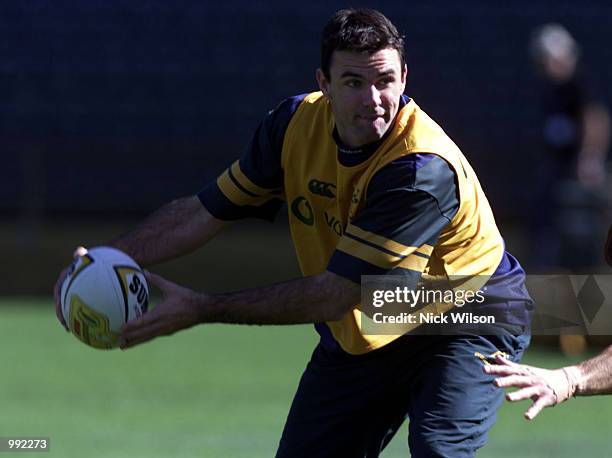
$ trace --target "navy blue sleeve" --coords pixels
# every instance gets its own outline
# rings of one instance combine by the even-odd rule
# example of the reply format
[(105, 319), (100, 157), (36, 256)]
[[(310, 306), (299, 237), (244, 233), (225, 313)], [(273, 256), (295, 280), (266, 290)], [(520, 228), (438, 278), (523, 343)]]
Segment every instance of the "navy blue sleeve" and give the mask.
[(328, 270), (360, 283), (360, 275), (403, 275), (415, 285), (428, 262), (440, 234), (453, 218), (459, 207), (455, 173), (448, 163), (436, 154), (411, 154), (397, 159), (379, 170), (370, 181), (367, 191), (365, 205), (348, 226), (329, 263)]
[(293, 115), (304, 98), (306, 94), (285, 99), (276, 109), (269, 112), (257, 128), (246, 150), (240, 159), (236, 161), (215, 181), (209, 184), (197, 194), (205, 208), (215, 217), (222, 220), (234, 220), (247, 217), (252, 217), (273, 220), (282, 205), (283, 172), (281, 166), (281, 155), (285, 132)]

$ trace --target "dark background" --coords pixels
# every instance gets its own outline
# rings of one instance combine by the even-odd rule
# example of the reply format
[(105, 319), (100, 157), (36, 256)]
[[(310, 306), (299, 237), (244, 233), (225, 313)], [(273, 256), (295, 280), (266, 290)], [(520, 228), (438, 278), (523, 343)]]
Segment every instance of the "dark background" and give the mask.
[[(345, 5), (341, 2), (308, 3), (227, 1), (28, 1), (16, 2), (3, 1), (0, 10), (1, 60), (0, 64), (2, 164), (0, 171), (0, 208), (5, 215), (19, 213), (25, 206), (40, 206), (48, 216), (59, 212), (142, 213), (175, 196), (195, 192), (239, 154), (262, 116), (286, 96), (315, 89), (314, 71), (318, 64), (320, 29), (332, 12)], [(405, 35), (409, 70), (407, 92), (448, 131), (473, 163), (500, 219), (521, 216), (522, 202), (529, 197), (527, 166), (538, 147), (538, 99), (535, 79), (526, 50), (531, 29), (547, 20), (565, 24), (582, 45), (583, 57), (599, 84), (599, 92), (609, 102), (612, 76), (612, 5), (608, 2), (507, 1), (498, 6), (487, 0), (468, 2), (444, 1), (430, 3), (381, 1), (360, 4), (383, 10)]]
[[(319, 58), (319, 37), (323, 24), (336, 9), (349, 6), (366, 6), (383, 10), (405, 35), (409, 73), (407, 91), (455, 140), (475, 168), (501, 225), (520, 229), (524, 226), (532, 181), (533, 164), (540, 152), (538, 83), (526, 50), (532, 28), (545, 22), (561, 21), (581, 44), (583, 58), (603, 100), (610, 103), (612, 74), (612, 5), (607, 1), (506, 1), (498, 5), (488, 0), (421, 2), (384, 1), (353, 3), (322, 1), (295, 3), (280, 1), (80, 1), (1, 1), (0, 6), (0, 139), (2, 163), (0, 170), (0, 215), (5, 224), (17, 224), (2, 240), (4, 256), (13, 256), (6, 246), (30, 246), (26, 241), (37, 240), (41, 247), (53, 244), (45, 224), (54, 220), (65, 233), (71, 220), (100, 222), (135, 220), (173, 198), (198, 191), (241, 153), (260, 119), (284, 97), (316, 89), (314, 74)], [(86, 238), (66, 235), (62, 250)]]

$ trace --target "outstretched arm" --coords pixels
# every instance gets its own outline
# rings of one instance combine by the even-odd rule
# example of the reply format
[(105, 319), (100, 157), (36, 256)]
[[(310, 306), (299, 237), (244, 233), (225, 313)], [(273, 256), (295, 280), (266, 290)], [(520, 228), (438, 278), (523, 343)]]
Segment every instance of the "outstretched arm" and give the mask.
[(313, 323), (338, 320), (360, 301), (360, 286), (331, 272), (238, 292), (214, 295), (199, 293), (180, 286), (150, 272), (146, 272), (147, 280), (158, 287), (163, 292), (163, 299), (154, 309), (141, 317), (124, 325), (120, 343), (121, 348), (131, 347), (164, 335), (170, 335), (180, 330), (204, 323), (218, 323), (270, 325)]
[[(109, 243), (129, 255), (141, 266), (146, 266), (184, 255), (194, 250), (209, 240), (222, 228), (229, 223), (213, 217), (202, 204), (196, 195), (175, 200), (163, 206), (148, 217), (133, 230)], [(67, 267), (59, 275), (54, 288), (54, 298), (57, 318), (67, 331), (69, 329), (62, 314), (59, 293), (68, 271)], [(78, 247), (73, 256), (83, 256), (87, 251), (84, 247)]]
[(604, 394), (612, 394), (612, 345), (599, 355), (574, 366), (569, 366), (554, 370), (549, 370), (521, 364), (517, 364), (498, 356), (496, 365), (484, 365), (484, 371), (489, 374), (502, 376), (493, 381), (499, 387), (516, 387), (521, 389), (507, 394), (506, 398), (510, 401), (517, 401), (531, 398), (534, 402), (525, 413), (525, 417), (529, 420), (533, 419), (546, 407), (554, 406), (563, 402), (573, 396), (582, 396)]

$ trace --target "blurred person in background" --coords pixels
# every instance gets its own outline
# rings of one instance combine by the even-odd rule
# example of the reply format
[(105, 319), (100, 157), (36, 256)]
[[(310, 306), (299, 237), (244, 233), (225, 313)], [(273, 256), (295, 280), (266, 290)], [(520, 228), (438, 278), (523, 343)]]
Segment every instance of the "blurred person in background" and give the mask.
[(602, 189), (606, 178), (605, 163), (609, 145), (610, 127), (609, 112), (602, 102), (593, 94), (593, 87), (580, 67), (580, 49), (574, 38), (561, 24), (547, 24), (535, 29), (530, 44), (530, 53), (541, 79), (542, 136), (544, 153), (536, 161), (536, 183), (530, 220), (532, 225), (531, 232), (532, 245), (530, 264), (536, 270), (556, 270), (579, 272), (601, 265), (600, 247), (603, 239), (604, 227), (603, 211), (606, 203)]

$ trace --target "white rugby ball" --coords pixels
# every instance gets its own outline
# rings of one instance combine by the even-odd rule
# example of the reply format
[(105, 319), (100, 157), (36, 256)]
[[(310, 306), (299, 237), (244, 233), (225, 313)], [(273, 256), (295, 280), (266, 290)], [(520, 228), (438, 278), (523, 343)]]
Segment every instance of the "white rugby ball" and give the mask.
[(123, 324), (142, 315), (147, 310), (149, 293), (147, 283), (141, 268), (131, 257), (119, 250), (109, 247), (97, 247), (89, 250), (86, 254), (75, 259), (61, 288), (61, 308), (64, 319), (72, 333), (85, 344), (100, 349), (110, 349), (117, 346), (120, 329)]

